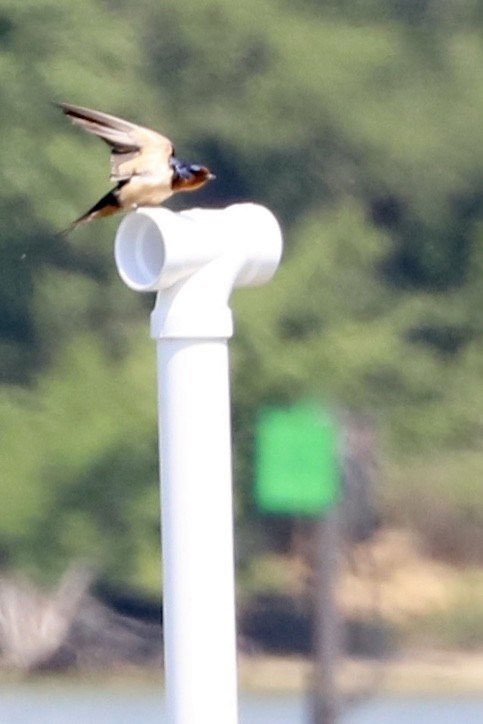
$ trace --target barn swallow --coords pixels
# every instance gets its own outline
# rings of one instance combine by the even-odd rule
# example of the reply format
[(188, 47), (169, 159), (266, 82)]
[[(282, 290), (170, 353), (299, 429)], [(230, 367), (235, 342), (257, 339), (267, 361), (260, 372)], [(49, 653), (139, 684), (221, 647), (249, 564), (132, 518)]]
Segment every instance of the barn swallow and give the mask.
[(133, 210), (140, 206), (158, 206), (176, 192), (196, 190), (215, 177), (207, 167), (195, 164), (187, 164), (177, 159), (172, 142), (166, 137), (155, 131), (102, 112), (66, 103), (58, 103), (57, 105), (74, 124), (99, 137), (111, 147), (111, 171), (110, 180), (116, 182), (116, 186), (104, 196), (91, 208), (72, 223), (62, 234), (67, 233), (81, 224), (102, 217), (125, 211)]

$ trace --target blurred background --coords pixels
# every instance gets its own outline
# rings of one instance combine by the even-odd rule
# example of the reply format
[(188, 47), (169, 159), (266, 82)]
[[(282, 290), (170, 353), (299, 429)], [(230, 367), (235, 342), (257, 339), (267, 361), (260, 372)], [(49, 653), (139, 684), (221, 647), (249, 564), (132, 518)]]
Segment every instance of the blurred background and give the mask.
[[(332, 409), (341, 438), (343, 496), (337, 598), (342, 618), (347, 661), (367, 668), (350, 670), (348, 686), (353, 692), (380, 686), (383, 678), (379, 661), (396, 688), (407, 675), (395, 665), (422, 659), (461, 685), (482, 690), (483, 596), (483, 0), (0, 0), (0, 607), (4, 606), (0, 655), (6, 670), (158, 662), (161, 644), (150, 646), (161, 608), (155, 354), (147, 325), (153, 298), (129, 292), (116, 276), (111, 246), (119, 219), (105, 220), (76, 231), (68, 241), (54, 235), (108, 190), (108, 155), (101, 143), (72, 127), (50, 101), (87, 105), (158, 129), (174, 140), (179, 158), (208, 164), (218, 179), (193, 196), (179, 196), (167, 205), (174, 209), (254, 201), (267, 205), (280, 220), (286, 240), (284, 261), (275, 279), (267, 287), (234, 293), (233, 306), (237, 331), (231, 345), (240, 647), (247, 658), (284, 655), (288, 663), (302, 658), (301, 669), (288, 674), (288, 685), (303, 671), (303, 659), (311, 652), (314, 520), (290, 515), (261, 514), (254, 497), (257, 416), (267, 406), (292, 404), (313, 397)], [(36, 615), (24, 616), (62, 602), (63, 619), (45, 644), (38, 643)], [(110, 623), (102, 655), (97, 634)], [(29, 644), (13, 633), (18, 618)]]

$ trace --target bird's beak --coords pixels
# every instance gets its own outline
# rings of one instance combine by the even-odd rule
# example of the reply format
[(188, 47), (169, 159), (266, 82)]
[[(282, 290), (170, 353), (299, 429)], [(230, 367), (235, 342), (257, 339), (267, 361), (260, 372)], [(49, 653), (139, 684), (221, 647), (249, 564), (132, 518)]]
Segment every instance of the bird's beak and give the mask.
[(216, 179), (216, 175), (210, 172), (208, 176), (207, 175), (207, 180), (214, 180)]

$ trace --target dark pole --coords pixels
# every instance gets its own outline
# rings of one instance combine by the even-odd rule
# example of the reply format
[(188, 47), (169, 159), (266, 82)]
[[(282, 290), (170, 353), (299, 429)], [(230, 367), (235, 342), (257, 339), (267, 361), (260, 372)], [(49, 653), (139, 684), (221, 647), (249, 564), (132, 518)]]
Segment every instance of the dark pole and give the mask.
[(331, 507), (316, 523), (316, 542), (314, 608), (314, 658), (312, 688), (312, 724), (336, 724), (339, 714), (340, 704), (336, 680), (337, 668), (340, 660), (341, 644), (341, 629), (335, 594), (339, 549), (338, 515), (336, 507)]

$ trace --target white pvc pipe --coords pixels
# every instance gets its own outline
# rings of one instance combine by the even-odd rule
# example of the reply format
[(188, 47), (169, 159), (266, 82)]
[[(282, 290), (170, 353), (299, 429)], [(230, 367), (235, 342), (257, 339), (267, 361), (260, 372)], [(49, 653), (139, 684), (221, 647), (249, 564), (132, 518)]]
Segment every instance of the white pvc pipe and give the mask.
[(234, 330), (228, 301), (233, 287), (263, 284), (274, 274), (281, 258), (282, 242), (279, 225), (268, 209), (248, 203), (219, 210), (193, 210), (177, 214), (164, 209), (143, 209), (124, 218), (116, 235), (115, 254), (119, 274), (129, 287), (138, 291), (159, 291), (151, 319), (151, 335), (157, 340), (161, 478), (166, 690), (170, 724), (237, 724), (236, 640), (234, 583), (228, 339)]
[[(229, 395), (228, 388), (228, 353), (226, 340), (196, 341), (187, 348), (184, 340), (170, 340), (158, 346), (160, 380), (161, 438), (160, 451), (163, 486), (162, 511), (165, 655), (169, 721), (178, 724), (203, 724), (210, 722), (237, 722), (237, 685), (235, 620)], [(216, 377), (216, 384), (208, 382)]]

